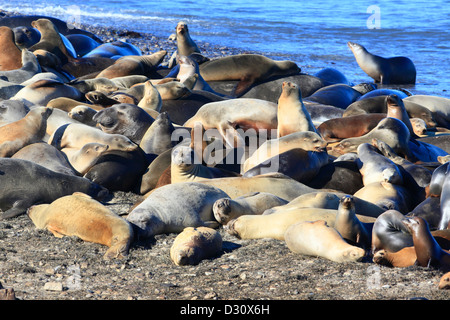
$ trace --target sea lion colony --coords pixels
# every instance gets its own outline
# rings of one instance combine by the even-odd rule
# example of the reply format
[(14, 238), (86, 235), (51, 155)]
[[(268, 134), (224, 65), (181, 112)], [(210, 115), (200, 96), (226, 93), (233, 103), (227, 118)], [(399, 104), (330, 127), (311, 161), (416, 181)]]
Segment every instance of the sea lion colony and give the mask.
[[(270, 237), (286, 241), (289, 248), (299, 254), (319, 256), (336, 261), (367, 261), (393, 265), (388, 256), (406, 247), (413, 256), (407, 261), (449, 272), (448, 242), (420, 240), (421, 236), (449, 237), (447, 165), (450, 99), (434, 96), (414, 96), (401, 88), (401, 84), (415, 82), (415, 69), (407, 62), (413, 77), (401, 77), (402, 65), (388, 69), (397, 59), (372, 58), (364, 47), (349, 43), (359, 65), (376, 82), (354, 85), (335, 69), (326, 69), (315, 75), (303, 74), (295, 62), (275, 61), (261, 55), (247, 54), (211, 59), (203, 55), (189, 34), (187, 24), (181, 22), (176, 29), (177, 51), (169, 57), (164, 49), (145, 56), (136, 46), (119, 42), (105, 43), (83, 31), (72, 30), (70, 35), (61, 33), (51, 19), (40, 18), (20, 27), (1, 26), (0, 79), (0, 118), (2, 134), (0, 141), (1, 219), (28, 214), (37, 228), (47, 229), (57, 236), (72, 235), (108, 246), (104, 259), (124, 259), (133, 247), (133, 240), (149, 238), (159, 233), (181, 233), (177, 243), (176, 264), (193, 264), (221, 253), (221, 241), (212, 229), (222, 227), (237, 237), (251, 239)], [(131, 191), (143, 197), (128, 212), (118, 215), (105, 208), (101, 202), (113, 191)], [(416, 217), (426, 220), (420, 225), (427, 230), (413, 234), (404, 226)], [(275, 133), (262, 137), (277, 147), (261, 150), (249, 147), (270, 130)], [(427, 128), (413, 132), (410, 119), (421, 119)], [(217, 133), (214, 139), (206, 139), (206, 133), (212, 130)], [(96, 225), (89, 224), (85, 217), (92, 213)], [(181, 239), (185, 228), (192, 238)], [(392, 86), (376, 89), (379, 82)], [(222, 154), (231, 151), (232, 161)], [(30, 31), (24, 43), (24, 30)], [(374, 117), (364, 119), (361, 114)]]

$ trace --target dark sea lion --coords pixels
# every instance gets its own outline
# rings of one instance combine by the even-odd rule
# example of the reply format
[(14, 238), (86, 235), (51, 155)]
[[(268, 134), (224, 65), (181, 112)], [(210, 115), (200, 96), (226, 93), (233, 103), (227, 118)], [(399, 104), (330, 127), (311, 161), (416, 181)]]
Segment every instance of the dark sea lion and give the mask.
[(319, 89), (311, 95), (305, 98), (305, 101), (315, 102), (327, 105), (331, 105), (342, 109), (346, 109), (349, 105), (357, 100), (362, 94), (350, 86), (345, 84), (333, 84)]
[(410, 212), (406, 214), (406, 217), (420, 217), (426, 220), (428, 224), (430, 229), (434, 230), (438, 229), (438, 227), (442, 217), (441, 212), (440, 201), (441, 203), (440, 197), (432, 196), (428, 197), (420, 203)]
[(338, 70), (334, 68), (324, 68), (315, 73), (314, 76), (324, 80), (331, 83), (340, 83), (350, 85), (352, 85), (344, 74)]
[(381, 96), (395, 95), (399, 97), (401, 99), (403, 99), (409, 96), (408, 94), (403, 91), (395, 89), (390, 89), (380, 88), (371, 91), (361, 96), (357, 99), (358, 101), (374, 97)]
[(140, 49), (133, 44), (122, 41), (115, 41), (101, 44), (96, 47), (84, 55), (83, 54), (83, 58), (96, 57), (100, 57), (116, 59), (123, 56), (131, 55), (135, 55), (139, 56), (143, 54)]
[(0, 27), (0, 71), (14, 70), (22, 67), (22, 54), (20, 49), (16, 45), (14, 41), (14, 34), (10, 27), (2, 26), (4, 27)]
[(43, 71), (40, 65), (36, 56), (30, 51), (26, 49), (22, 49), (21, 55), (22, 61), (22, 67), (18, 69), (4, 71), (0, 71), (0, 78), (14, 84), (20, 84), (30, 79), (35, 75)]
[(14, 40), (16, 44), (19, 49), (26, 49), (39, 42), (40, 38), (40, 33), (36, 28), (23, 26), (19, 26), (19, 27), (12, 28), (12, 29), (14, 33)]
[(108, 191), (104, 188), (92, 182), (85, 178), (76, 176), (63, 174), (52, 171), (42, 166), (26, 160), (5, 158), (0, 158), (0, 175), (1, 185), (5, 187), (5, 192), (0, 193), (0, 208), (3, 212), (0, 219), (10, 218), (25, 213), (27, 209), (33, 205), (41, 203), (49, 203), (63, 196), (72, 194), (75, 192), (82, 192), (100, 200), (104, 198), (108, 195)]
[(262, 82), (274, 76), (287, 76), (297, 74), (301, 71), (295, 62), (289, 61), (277, 61), (258, 54), (240, 54), (220, 58), (208, 61), (200, 65), (200, 74), (206, 81), (239, 80), (231, 96), (240, 97), (255, 83)]
[(69, 34), (65, 36), (70, 42), (74, 48), (77, 54), (77, 58), (82, 57), (96, 48), (102, 44), (102, 42), (94, 39), (84, 34)]
[(415, 84), (416, 80), (416, 69), (413, 62), (408, 57), (396, 57), (386, 58), (372, 54), (361, 45), (351, 42), (347, 42), (348, 46), (353, 53), (358, 64), (365, 73), (372, 78), (373, 78), (376, 83), (386, 84)]

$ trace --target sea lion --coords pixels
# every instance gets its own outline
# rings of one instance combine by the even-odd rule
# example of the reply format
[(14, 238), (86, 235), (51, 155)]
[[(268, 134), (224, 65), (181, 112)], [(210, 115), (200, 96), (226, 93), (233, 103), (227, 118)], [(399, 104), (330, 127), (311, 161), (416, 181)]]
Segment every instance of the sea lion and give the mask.
[[(438, 229), (441, 230), (449, 228), (450, 220), (450, 191), (449, 166), (441, 165), (447, 169), (445, 173), (442, 178), (442, 185), (440, 195), (440, 205), (441, 219), (438, 226)], [(430, 186), (430, 192), (436, 192), (433, 187), (432, 191)], [(436, 182), (437, 178), (435, 178), (434, 183)], [(433, 172), (433, 178), (435, 175)]]
[(369, 250), (371, 247), (371, 229), (369, 229), (356, 217), (356, 213), (354, 200), (352, 196), (346, 195), (340, 199), (340, 201), (334, 227), (339, 233), (347, 242), (351, 244), (362, 248), (365, 250)]
[(176, 142), (172, 140), (172, 133), (176, 130), (167, 112), (161, 112), (155, 119), (151, 125), (147, 130), (141, 140), (139, 146), (146, 154), (151, 155), (159, 155), (167, 150), (171, 149), (175, 146)]
[(408, 57), (394, 57), (386, 58), (372, 54), (365, 48), (361, 45), (351, 42), (346, 43), (353, 53), (358, 64), (363, 71), (377, 83), (388, 85), (391, 84), (415, 84), (416, 80), (416, 69), (413, 62)]
[(449, 109), (450, 103), (450, 99), (445, 97), (426, 95), (414, 95), (404, 99), (405, 102), (409, 102), (418, 104), (426, 108), (432, 112), (435, 119), (439, 126), (449, 128), (450, 122), (450, 114)]
[(196, 53), (200, 53), (200, 50), (196, 43), (193, 40), (190, 35), (188, 26), (186, 22), (182, 21), (180, 21), (177, 25), (175, 29), (176, 29), (176, 34), (177, 54), (179, 55), (188, 56), (193, 53), (198, 52)]
[(178, 64), (170, 74), (166, 77), (170, 77), (173, 72), (176, 73), (176, 77), (181, 83), (185, 83), (185, 81), (189, 81), (189, 79), (195, 79), (194, 84), (190, 90), (202, 90), (206, 91), (211, 92), (220, 96), (222, 95), (214, 91), (201, 75), (200, 73), (199, 64), (190, 56), (177, 55)]
[[(296, 223), (308, 221), (324, 220), (330, 227), (334, 227), (337, 211), (336, 209), (308, 208), (295, 208), (297, 209), (278, 210), (270, 214), (256, 215), (243, 215), (230, 221), (225, 228), (228, 233), (240, 239), (257, 239), (268, 238), (280, 240), (285, 240), (285, 233), (288, 227)], [(358, 218), (363, 222), (374, 222), (376, 218), (358, 215)]]
[(323, 104), (327, 105), (331, 105), (345, 110), (350, 104), (357, 100), (362, 94), (350, 86), (345, 84), (331, 84), (333, 85), (326, 86), (319, 89), (311, 95), (305, 98), (305, 101), (309, 101)]
[[(437, 230), (442, 219), (441, 207), (440, 202), (441, 202), (440, 197), (436, 196), (429, 196), (422, 201), (418, 204), (416, 206), (413, 210), (406, 214), (407, 217), (420, 217), (426, 220), (428, 224), (430, 229)], [(446, 230), (448, 229), (443, 229)]]
[(139, 144), (146, 131), (150, 127), (154, 120), (150, 115), (141, 108), (132, 104), (117, 104), (99, 111), (94, 115), (93, 120), (97, 122), (102, 131), (109, 134), (118, 134), (126, 136), (137, 144)]
[(47, 120), (53, 110), (45, 107), (38, 107), (29, 111), (27, 115), (23, 118), (14, 122), (5, 125), (0, 128), (0, 157), (9, 157), (25, 146), (42, 140), (46, 132)]
[(387, 107), (387, 117), (391, 117), (396, 118), (402, 121), (409, 129), (411, 138), (416, 138), (418, 137), (415, 133), (410, 121), (410, 118), (408, 114), (402, 99), (397, 95), (390, 94), (386, 96), (385, 103)]
[(370, 202), (375, 204), (386, 210), (393, 209), (397, 210), (405, 214), (410, 211), (412, 206), (413, 200), (409, 191), (404, 186), (398, 185), (383, 181), (379, 182), (374, 182), (367, 185), (362, 188), (353, 194), (354, 196)]
[(213, 226), (217, 226), (218, 222), (214, 218), (212, 208), (215, 201), (222, 198), (227, 197), (227, 194), (218, 188), (194, 182), (185, 182), (187, 183), (170, 184), (153, 190), (142, 203), (137, 206), (128, 214), (127, 219), (135, 227), (135, 233), (138, 238), (150, 238), (162, 233), (181, 233), (186, 227)]
[(0, 158), (0, 183), (5, 189), (0, 195), (0, 208), (3, 212), (0, 219), (11, 218), (23, 214), (30, 207), (35, 204), (46, 203), (50, 203), (63, 196), (72, 194), (77, 191), (85, 193), (96, 199), (100, 200), (106, 197), (109, 193), (106, 189), (82, 177), (71, 175), (62, 174), (48, 169), (35, 163), (25, 160), (20, 159)]
[(53, 145), (59, 149), (66, 148), (81, 148), (86, 144), (92, 142), (97, 142), (105, 144), (109, 146), (109, 150), (117, 150), (130, 151), (138, 149), (138, 145), (123, 135), (117, 134), (110, 134), (102, 131), (102, 130), (80, 123), (72, 123), (61, 126), (57, 129), (48, 140), (48, 143)]
[(72, 167), (81, 175), (85, 175), (88, 171), (97, 161), (101, 154), (102, 154), (108, 150), (109, 146), (101, 143), (92, 142), (85, 145), (80, 149), (66, 148), (60, 150), (66, 157)]
[(439, 289), (450, 289), (450, 272), (446, 272), (441, 278), (438, 285)]
[(92, 126), (96, 126), (97, 122), (92, 118), (97, 114), (98, 111), (86, 105), (78, 105), (70, 110), (68, 113), (68, 116), (73, 119), (87, 125)]
[(161, 112), (162, 104), (162, 100), (161, 95), (156, 87), (152, 84), (151, 80), (147, 80), (144, 85), (144, 94), (142, 98), (137, 105), (141, 108), (145, 110), (149, 109), (154, 110), (158, 112)]
[(422, 136), (426, 134), (428, 127), (427, 128), (427, 124), (424, 119), (418, 118), (410, 118), (410, 121), (415, 134), (418, 136)]
[(336, 142), (346, 138), (359, 137), (368, 133), (377, 126), (382, 119), (386, 118), (386, 114), (380, 113), (373, 113), (369, 114), (364, 114), (330, 119), (323, 122), (317, 127), (317, 131), (322, 137), (324, 139), (329, 142)]
[(302, 101), (300, 89), (296, 84), (289, 82), (283, 82), (282, 87), (282, 92), (278, 101), (277, 122), (278, 120), (277, 135), (278, 138), (299, 131), (308, 131), (317, 132), (309, 114)]
[(298, 181), (306, 184), (315, 179), (322, 167), (329, 163), (329, 157), (326, 152), (308, 151), (301, 148), (294, 148), (276, 155), (251, 168), (243, 173), (243, 177), (248, 177), (273, 172), (281, 173)]
[(351, 245), (345, 241), (342, 237), (334, 228), (330, 227), (326, 221), (322, 220), (318, 220), (314, 221), (306, 221), (294, 224), (287, 228), (284, 238), (288, 247), (292, 252), (304, 255), (322, 257), (335, 262), (344, 263), (361, 261), (365, 255), (365, 250), (356, 246)]
[(6, 26), (2, 26), (0, 29), (0, 71), (3, 71), (19, 69), (22, 67), (22, 54), (20, 49), (16, 45), (14, 39), (14, 33), (12, 29)]
[(99, 45), (87, 53), (83, 55), (83, 58), (96, 57), (102, 57), (116, 59), (123, 56), (131, 55), (135, 55), (139, 56), (143, 54), (140, 49), (134, 45), (130, 43), (118, 40), (112, 42), (104, 43)]
[(72, 166), (63, 153), (59, 150), (45, 142), (35, 142), (37, 143), (30, 144), (22, 148), (15, 153), (10, 157), (13, 159), (18, 159), (27, 160), (38, 164), (50, 170), (64, 174), (69, 175), (78, 175), (78, 173)]
[(262, 214), (267, 210), (271, 208), (289, 203), (288, 201), (269, 193), (261, 192), (256, 192), (244, 196), (233, 199), (227, 198), (223, 198), (216, 201), (213, 206), (214, 217), (220, 224), (225, 225), (231, 220), (243, 215), (258, 215)]
[(24, 103), (19, 101), (13, 100), (4, 100), (0, 102), (0, 122), (2, 125), (16, 121), (21, 119), (26, 116), (26, 115), (30, 110)]
[(96, 48), (102, 44), (102, 42), (100, 41), (95, 40), (95, 39), (84, 34), (78, 34), (69, 34), (65, 36), (69, 40), (73, 47), (75, 51), (78, 58), (82, 57)]
[(372, 183), (385, 181), (394, 184), (403, 185), (403, 177), (398, 167), (394, 162), (378, 152), (378, 149), (369, 143), (361, 143), (357, 149), (358, 158), (356, 161), (361, 172), (364, 185), (366, 186)]
[(374, 223), (372, 230), (372, 254), (379, 250), (384, 249), (390, 252), (397, 252), (403, 248), (412, 246), (414, 245), (412, 237), (407, 228), (401, 221), (406, 218), (404, 214), (396, 210), (387, 210), (379, 216)]
[(266, 140), (246, 159), (243, 165), (242, 171), (246, 172), (252, 168), (265, 161), (284, 152), (294, 149), (299, 148), (307, 151), (324, 152), (327, 145), (327, 142), (320, 137), (317, 133), (310, 131), (302, 131), (298, 132), (295, 132), (279, 138)]
[(67, 83), (76, 88), (81, 92), (85, 94), (91, 91), (99, 91), (108, 95), (109, 94), (123, 88), (119, 86), (113, 81), (107, 78), (95, 78), (91, 79), (83, 79), (85, 80), (75, 79)]
[(21, 56), (22, 66), (18, 69), (4, 71), (0, 71), (0, 76), (2, 79), (15, 84), (20, 84), (25, 81), (29, 79), (38, 73), (42, 72), (42, 69), (38, 61), (36, 56), (30, 51), (26, 49), (22, 49)]
[(385, 249), (381, 249), (374, 253), (373, 256), (372, 261), (377, 264), (382, 265), (389, 267), (395, 267), (402, 268), (406, 267), (413, 266), (417, 260), (417, 257), (414, 246), (408, 246), (410, 247), (405, 247), (395, 252), (391, 252)]
[(315, 73), (314, 76), (329, 82), (332, 83), (340, 83), (344, 84), (351, 85), (351, 84), (345, 75), (340, 71), (334, 68), (324, 68)]
[(356, 100), (363, 100), (368, 99), (373, 97), (382, 96), (396, 95), (399, 99), (403, 99), (409, 96), (411, 94), (404, 92), (407, 90), (397, 89), (383, 88), (379, 88), (370, 91), (362, 95)]
[(142, 175), (140, 188), (138, 191), (139, 194), (144, 195), (148, 193), (156, 187), (159, 180), (164, 171), (169, 170), (171, 162), (171, 157), (172, 149), (168, 149), (159, 155), (151, 162), (146, 171)]
[(10, 99), (15, 100), (19, 100), (24, 102), (30, 107), (35, 105), (42, 106), (46, 106), (49, 101), (56, 98), (61, 97), (71, 98), (72, 99), (81, 101), (83, 98), (83, 94), (77, 89), (71, 86), (61, 82), (53, 80), (49, 80), (43, 79), (44, 80), (39, 80), (28, 85), (21, 89), (15, 96)]
[(187, 265), (197, 265), (202, 260), (216, 257), (222, 250), (222, 237), (218, 231), (207, 227), (200, 226), (198, 227), (186, 227), (181, 233), (177, 235), (170, 249), (170, 256), (173, 262), (178, 266)]
[(2, 80), (0, 77), (0, 101), (7, 100), (11, 98), (24, 87), (23, 85), (19, 84), (12, 83), (8, 81)]
[(258, 54), (239, 54), (215, 59), (206, 62), (200, 65), (200, 73), (204, 80), (208, 82), (212, 81), (235, 80), (239, 81), (235, 87), (231, 96), (235, 97), (239, 97), (248, 91), (251, 86), (257, 83), (263, 82), (268, 79), (275, 76), (288, 76), (300, 73), (300, 69), (294, 61), (277, 61)]
[(448, 173), (449, 162), (447, 162), (442, 164), (435, 169), (433, 171), (429, 187), (429, 191), (428, 192), (430, 196), (440, 196), (442, 191), (442, 187)]
[(38, 42), (39, 42), (40, 38), (40, 33), (37, 29), (30, 26), (19, 26), (12, 28), (13, 33), (14, 31), (14, 41), (16, 45), (19, 49), (27, 49)]
[(231, 147), (243, 147), (245, 143), (244, 139), (239, 132), (246, 130), (251, 133), (258, 133), (263, 130), (268, 131), (277, 129), (277, 104), (263, 100), (255, 99), (240, 98), (238, 99), (227, 100), (208, 103), (204, 105), (197, 111), (195, 115), (184, 123), (183, 127), (192, 128), (196, 122), (201, 122), (205, 130), (212, 129), (217, 129), (223, 140)]
[(95, 199), (81, 192), (76, 192), (71, 195), (65, 196), (58, 199), (49, 204), (34, 205), (28, 209), (27, 213), (30, 218), (38, 229), (45, 229), (51, 232), (56, 237), (61, 238), (64, 236), (76, 236), (86, 241), (97, 243), (108, 246), (109, 248), (104, 255), (104, 259), (109, 260), (115, 258), (120, 259), (124, 259), (128, 254), (130, 246), (133, 240), (133, 230), (129, 222), (114, 213)]
[(168, 51), (162, 50), (155, 53), (147, 55), (138, 56), (136, 55), (124, 56), (116, 60), (115, 63), (101, 71), (96, 77), (104, 77), (109, 79), (119, 77), (131, 75), (143, 75), (149, 77), (151, 77), (152, 72), (154, 72), (159, 64), (160, 64), (166, 55)]
[(423, 218), (417, 217), (403, 219), (402, 222), (406, 227), (412, 236), (413, 242), (417, 257), (417, 265), (424, 267), (430, 267), (440, 269), (447, 273), (450, 269), (450, 253), (442, 249), (431, 234), (427, 223)]

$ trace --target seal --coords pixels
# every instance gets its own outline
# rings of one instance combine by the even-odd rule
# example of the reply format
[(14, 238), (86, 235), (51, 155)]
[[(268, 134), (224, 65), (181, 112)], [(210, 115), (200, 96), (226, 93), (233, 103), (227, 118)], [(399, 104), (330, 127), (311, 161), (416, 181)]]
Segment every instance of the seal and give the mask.
[(216, 201), (213, 206), (214, 217), (220, 224), (225, 225), (231, 220), (243, 215), (261, 215), (267, 210), (271, 208), (289, 203), (288, 201), (269, 193), (261, 192), (257, 192), (233, 199), (227, 198), (223, 198)]
[(152, 84), (151, 80), (147, 80), (144, 85), (144, 93), (142, 99), (139, 101), (138, 106), (143, 109), (149, 113), (147, 110), (154, 110), (158, 112), (161, 112), (162, 104), (162, 100), (161, 95), (156, 87)]
[(77, 89), (71, 86), (61, 82), (53, 80), (49, 80), (43, 79), (44, 80), (39, 80), (28, 85), (23, 88), (13, 97), (10, 99), (23, 101), (25, 103), (30, 107), (37, 105), (38, 106), (46, 106), (49, 101), (56, 98), (61, 97), (71, 98), (72, 99), (81, 101), (83, 96), (81, 92)]
[(14, 33), (12, 29), (3, 25), (0, 29), (0, 71), (5, 71), (19, 69), (22, 67), (22, 53), (20, 49), (16, 45), (14, 39)]
[(362, 188), (353, 194), (354, 196), (373, 203), (377, 205), (386, 210), (392, 209), (397, 210), (405, 214), (409, 212), (413, 208), (411, 208), (413, 201), (412, 197), (408, 190), (404, 187), (400, 185), (396, 185), (388, 182), (383, 181), (381, 182), (374, 182), (367, 185)]
[(244, 172), (243, 176), (248, 177), (273, 172), (281, 173), (294, 179), (299, 182), (307, 184), (308, 183), (315, 179), (321, 168), (329, 162), (329, 155), (325, 152), (307, 151), (301, 148), (295, 148), (281, 153), (270, 158)]
[(387, 117), (391, 117), (396, 118), (402, 121), (409, 129), (411, 138), (416, 138), (418, 137), (415, 133), (411, 123), (410, 118), (408, 114), (402, 99), (397, 95), (391, 94), (386, 97), (385, 103), (387, 107)]
[(367, 143), (363, 143), (358, 146), (357, 151), (358, 157), (356, 161), (362, 176), (364, 186), (374, 183), (383, 181), (399, 185), (403, 185), (404, 180), (400, 170), (394, 162), (378, 152), (378, 149), (372, 145)]
[(20, 84), (27, 80), (28, 80), (38, 73), (43, 72), (36, 56), (30, 51), (26, 49), (22, 49), (21, 56), (22, 66), (18, 69), (4, 71), (0, 71), (0, 76), (2, 79), (15, 84)]
[(27, 214), (33, 222), (37, 229), (44, 229), (49, 231), (56, 237), (61, 238), (64, 236), (76, 236), (85, 241), (97, 243), (110, 247), (102, 257), (107, 260), (114, 259), (123, 259), (128, 255), (130, 246), (134, 238), (133, 230), (129, 222), (114, 213), (98, 201), (83, 193), (77, 191), (71, 195), (65, 196), (58, 199), (49, 204), (35, 205), (28, 209)]
[(417, 217), (403, 219), (402, 222), (405, 225), (412, 236), (413, 242), (417, 257), (417, 265), (424, 267), (430, 267), (440, 269), (446, 272), (450, 271), (450, 253), (442, 249), (431, 234), (427, 223), (423, 218)]
[(314, 76), (315, 76), (328, 82), (333, 83), (340, 83), (344, 84), (351, 85), (350, 81), (347, 78), (342, 72), (334, 68), (324, 68), (315, 73)]
[(0, 128), (0, 157), (9, 157), (11, 156), (25, 146), (42, 140), (46, 132), (46, 126), (47, 120), (53, 110), (45, 107), (38, 107), (29, 111), (27, 115), (22, 119), (5, 125)]
[(151, 125), (147, 130), (141, 140), (139, 145), (142, 150), (149, 156), (155, 155), (159, 155), (175, 146), (176, 142), (172, 140), (172, 135), (175, 130), (175, 128), (167, 112), (161, 112), (155, 119)]
[(38, 42), (39, 42), (40, 38), (40, 32), (36, 29), (30, 26), (18, 26), (18, 27), (11, 28), (14, 33), (14, 41), (16, 45), (19, 49), (27, 49)]
[(317, 133), (310, 131), (299, 131), (279, 138), (266, 140), (246, 159), (243, 165), (242, 171), (245, 172), (273, 157), (281, 154), (290, 150), (299, 148), (307, 151), (324, 152), (327, 145), (327, 142), (320, 137)]
[(193, 53), (200, 53), (200, 49), (199, 48), (195, 42), (191, 37), (190, 35), (188, 26), (186, 22), (182, 21), (180, 21), (177, 25), (175, 29), (176, 29), (176, 34), (177, 54), (179, 55), (188, 56), (192, 54)]
[(303, 255), (320, 257), (340, 263), (357, 262), (361, 261), (365, 256), (365, 250), (356, 246), (351, 245), (345, 241), (339, 233), (333, 228), (329, 226), (325, 220), (318, 220), (316, 221), (307, 221), (294, 224), (287, 229), (284, 237), (287, 246), (292, 252)]
[(124, 56), (116, 60), (114, 64), (106, 68), (97, 75), (96, 78), (102, 77), (112, 79), (110, 78), (121, 77), (131, 75), (142, 75), (146, 76), (150, 78), (152, 74), (163, 60), (167, 53), (164, 49), (155, 53), (147, 55), (137, 56), (136, 55)]
[(340, 201), (334, 227), (339, 233), (345, 241), (355, 246), (362, 247), (365, 251), (370, 250), (371, 246), (371, 228), (366, 227), (356, 216), (356, 212), (354, 200), (352, 196), (346, 195), (340, 199)]
[(279, 138), (298, 131), (308, 131), (317, 132), (309, 114), (302, 101), (301, 93), (298, 86), (296, 84), (289, 82), (283, 82), (282, 87), (282, 92), (278, 101), (277, 122), (278, 120), (277, 137)]
[(426, 135), (427, 131), (427, 124), (424, 119), (418, 118), (410, 118), (410, 121), (415, 134), (418, 136), (421, 136)]
[(68, 116), (73, 119), (87, 125), (96, 127), (97, 123), (93, 118), (96, 114), (98, 111), (86, 105), (78, 105), (70, 110), (68, 113)]
[(450, 104), (450, 99), (448, 98), (438, 96), (426, 95), (414, 95), (404, 99), (405, 102), (410, 102), (418, 104), (426, 108), (432, 112), (435, 119), (438, 125), (442, 127), (449, 128), (450, 122), (450, 113), (448, 107)]
[(372, 54), (364, 46), (351, 42), (346, 43), (353, 53), (357, 63), (363, 71), (377, 83), (388, 85), (389, 84), (415, 84), (416, 80), (416, 69), (413, 62), (408, 58), (403, 56), (386, 58)]
[(134, 227), (135, 233), (138, 238), (151, 238), (158, 234), (167, 233), (180, 233), (187, 227), (196, 227), (205, 226), (207, 227), (218, 226), (218, 222), (214, 218), (212, 208), (215, 201), (222, 198), (227, 197), (226, 193), (218, 188), (194, 182), (187, 182), (185, 183), (171, 184), (155, 189), (148, 195), (144, 201), (137, 206), (128, 214), (127, 219)]
[(240, 54), (223, 57), (208, 61), (200, 65), (200, 73), (204, 80), (208, 82), (212, 81), (235, 80), (239, 81), (232, 92), (231, 96), (236, 97), (240, 97), (249, 90), (252, 85), (262, 82), (272, 77), (279, 76), (286, 76), (298, 74), (301, 70), (294, 61), (279, 61), (273, 60), (262, 55), (254, 54)]
[(315, 92), (311, 95), (305, 98), (305, 101), (309, 101), (337, 107), (342, 109), (346, 109), (350, 104), (354, 102), (360, 97), (361, 97), (361, 93), (350, 86), (345, 84), (333, 84), (328, 86), (321, 88)]
[(191, 227), (185, 228), (181, 233), (177, 235), (170, 249), (170, 256), (173, 262), (178, 266), (189, 265), (197, 265), (201, 260), (214, 258), (222, 252), (222, 237), (218, 231), (207, 227), (200, 226), (195, 228)]
[(66, 148), (62, 149), (61, 151), (66, 157), (72, 167), (82, 176), (87, 173), (92, 166), (96, 163), (98, 159), (102, 154), (108, 150), (109, 146), (101, 143), (92, 142), (85, 145), (80, 149)]
[(277, 129), (278, 124), (277, 119), (277, 104), (263, 100), (257, 99), (240, 98), (235, 99), (213, 102), (203, 105), (196, 113), (196, 114), (184, 123), (183, 127), (192, 128), (196, 122), (201, 122), (205, 130), (212, 129), (217, 129), (223, 140), (231, 147), (244, 147), (245, 143), (244, 139), (237, 130), (240, 129), (246, 133), (245, 130), (253, 133), (256, 131), (257, 133), (263, 130), (268, 131)]
[(105, 198), (110, 193), (106, 189), (92, 182), (85, 178), (71, 175), (62, 174), (48, 169), (40, 165), (26, 160), (6, 158), (0, 158), (0, 181), (2, 186), (6, 188), (0, 195), (0, 208), (3, 212), (0, 219), (4, 219), (14, 217), (25, 213), (28, 208), (35, 204), (50, 203), (63, 196), (69, 195), (75, 192), (82, 192), (89, 195), (98, 200)]
[(123, 135), (106, 133), (99, 129), (80, 123), (72, 123), (60, 126), (50, 137), (48, 141), (49, 144), (53, 145), (59, 149), (68, 148), (81, 148), (86, 144), (92, 142), (96, 142), (108, 145), (110, 150), (115, 150), (132, 151), (137, 149), (138, 145)]
[[(293, 209), (278, 210), (270, 214), (256, 215), (244, 215), (230, 221), (225, 227), (226, 231), (230, 234), (240, 239), (259, 239), (268, 238), (280, 240), (285, 240), (285, 233), (288, 227), (299, 222), (323, 220), (331, 227), (334, 227), (337, 213), (337, 209), (307, 208), (299, 208)], [(370, 223), (375, 221), (375, 218), (358, 215), (359, 220)]]
[(386, 114), (380, 113), (373, 113), (369, 114), (364, 114), (344, 117), (329, 119), (321, 123), (317, 128), (318, 133), (322, 136), (322, 138), (328, 142), (337, 142), (343, 139), (355, 137), (359, 137), (368, 133), (377, 126), (382, 119), (386, 118)]
[(140, 107), (132, 104), (117, 104), (99, 111), (94, 115), (93, 120), (97, 122), (102, 131), (109, 134), (117, 134), (124, 135), (137, 144), (139, 144), (147, 130), (155, 120), (152, 117)]
[(414, 245), (412, 237), (407, 228), (401, 220), (405, 219), (405, 215), (397, 210), (387, 210), (379, 216), (374, 223), (372, 231), (372, 254), (382, 249), (391, 252), (396, 252), (406, 247), (410, 247)]
[(63, 153), (59, 150), (45, 142), (37, 142), (26, 146), (22, 148), (11, 156), (12, 159), (18, 159), (27, 160), (38, 164), (50, 170), (64, 174), (69, 175), (78, 175), (78, 173), (72, 166)]
[(84, 94), (86, 94), (91, 91), (99, 91), (107, 95), (112, 93), (120, 89), (124, 89), (116, 84), (115, 82), (110, 79), (104, 78), (95, 78), (91, 79), (83, 79), (85, 80), (75, 79), (67, 83), (76, 88)]

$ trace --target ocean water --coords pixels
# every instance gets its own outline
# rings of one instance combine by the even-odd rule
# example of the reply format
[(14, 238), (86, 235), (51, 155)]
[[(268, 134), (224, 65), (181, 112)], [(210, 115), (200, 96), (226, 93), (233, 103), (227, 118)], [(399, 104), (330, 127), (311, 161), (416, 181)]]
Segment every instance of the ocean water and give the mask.
[(344, 73), (350, 81), (356, 83), (373, 81), (359, 67), (346, 43), (352, 41), (364, 45), (370, 52), (384, 57), (407, 56), (415, 63), (417, 71), (417, 82), (415, 86), (402, 86), (415, 94), (426, 94), (450, 97), (450, 57), (450, 0), (427, 1), (416, 0), (382, 1), (343, 0), (339, 1), (253, 0), (246, 1), (238, 0), (225, 1), (185, 0), (156, 1), (140, 0), (88, 0), (78, 4), (68, 0), (29, 0), (25, 1), (11, 0), (0, 0), (0, 9), (20, 12), (27, 14), (50, 15), (74, 24), (81, 23), (150, 33), (158, 37), (169, 37), (175, 30), (176, 24), (182, 20), (188, 23), (191, 36), (195, 41), (216, 45), (260, 52), (274, 59), (281, 60), (287, 59), (297, 62), (304, 72), (312, 74), (323, 68), (332, 67)]

